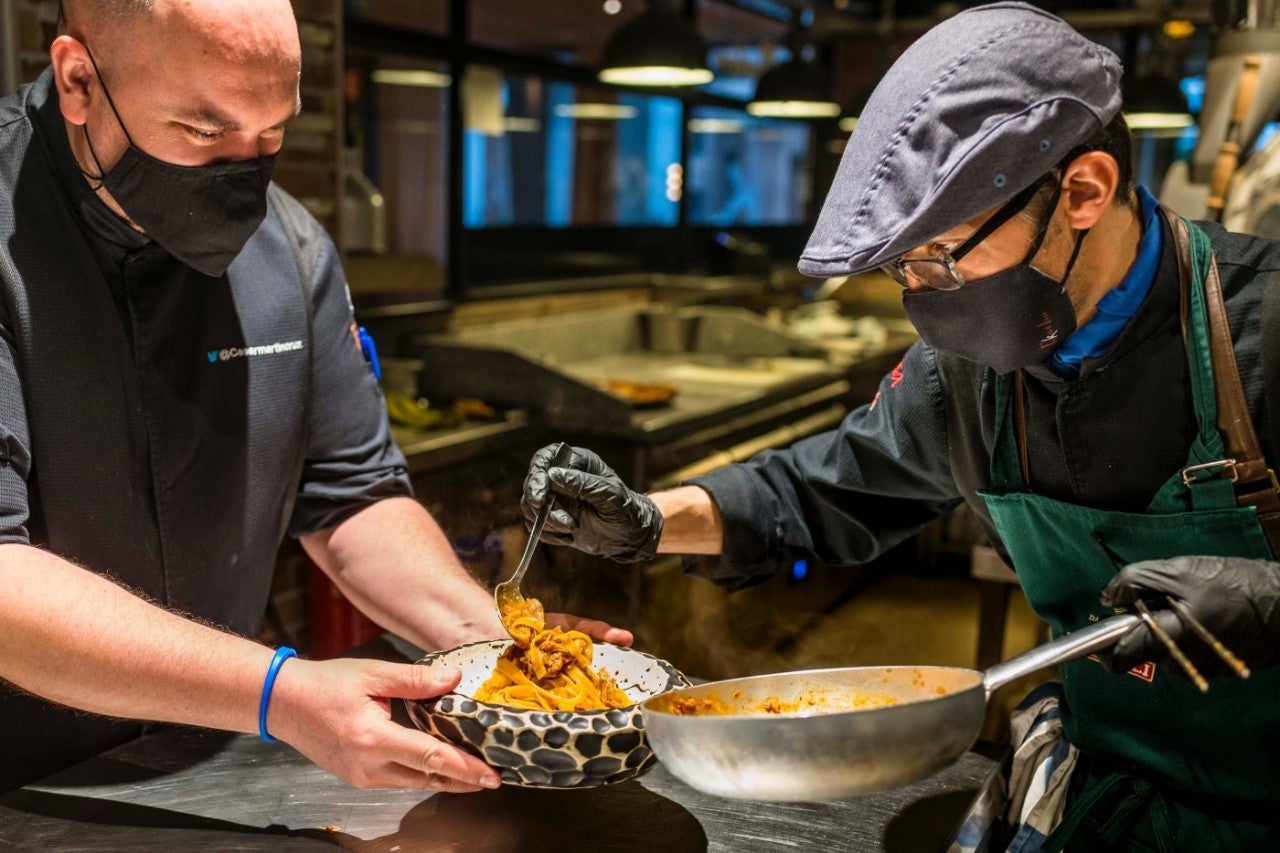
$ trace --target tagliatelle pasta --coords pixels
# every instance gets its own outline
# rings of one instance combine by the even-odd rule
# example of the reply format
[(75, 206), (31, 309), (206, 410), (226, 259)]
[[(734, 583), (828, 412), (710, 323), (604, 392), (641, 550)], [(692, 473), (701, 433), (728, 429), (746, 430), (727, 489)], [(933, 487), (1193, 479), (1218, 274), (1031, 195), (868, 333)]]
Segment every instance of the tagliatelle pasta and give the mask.
[(591, 639), (582, 632), (546, 627), (543, 607), (537, 599), (526, 599), (523, 604), (502, 614), (502, 619), (515, 640), (498, 659), (493, 675), (479, 687), (474, 698), (481, 701), (521, 708), (555, 711), (582, 711), (626, 707), (634, 703), (605, 670), (592, 668), (593, 646)]

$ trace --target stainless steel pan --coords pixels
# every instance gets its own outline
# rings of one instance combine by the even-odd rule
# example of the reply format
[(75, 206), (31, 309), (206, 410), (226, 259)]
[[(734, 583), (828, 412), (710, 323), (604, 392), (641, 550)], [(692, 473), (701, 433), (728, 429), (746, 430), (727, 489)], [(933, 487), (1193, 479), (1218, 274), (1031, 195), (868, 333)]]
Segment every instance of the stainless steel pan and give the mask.
[[(1112, 617), (1038, 647), (983, 672), (958, 668), (904, 666), (840, 668), (775, 674), (703, 684), (654, 697), (642, 704), (647, 739), (658, 758), (677, 778), (700, 791), (727, 798), (778, 801), (823, 800), (877, 792), (925, 778), (955, 761), (973, 745), (980, 731), (988, 698), (994, 690), (1026, 674), (1109, 647), (1141, 621), (1135, 614)], [(670, 712), (673, 699), (710, 699), (729, 706), (730, 714), (681, 715)], [(770, 699), (802, 703), (799, 711), (780, 714), (765, 713), (760, 705)], [(883, 695), (893, 698), (895, 705), (857, 708), (857, 704)]]

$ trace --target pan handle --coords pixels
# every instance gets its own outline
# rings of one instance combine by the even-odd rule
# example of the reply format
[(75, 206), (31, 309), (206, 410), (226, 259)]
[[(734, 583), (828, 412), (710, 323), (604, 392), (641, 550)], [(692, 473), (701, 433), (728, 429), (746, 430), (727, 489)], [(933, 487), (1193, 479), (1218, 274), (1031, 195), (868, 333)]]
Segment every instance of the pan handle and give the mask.
[(1077, 631), (1069, 633), (1008, 660), (997, 664), (984, 671), (983, 678), (985, 689), (988, 696), (995, 690), (1019, 678), (1044, 668), (1081, 657), (1110, 647), (1122, 636), (1141, 623), (1141, 618), (1134, 614), (1125, 614), (1107, 618)]

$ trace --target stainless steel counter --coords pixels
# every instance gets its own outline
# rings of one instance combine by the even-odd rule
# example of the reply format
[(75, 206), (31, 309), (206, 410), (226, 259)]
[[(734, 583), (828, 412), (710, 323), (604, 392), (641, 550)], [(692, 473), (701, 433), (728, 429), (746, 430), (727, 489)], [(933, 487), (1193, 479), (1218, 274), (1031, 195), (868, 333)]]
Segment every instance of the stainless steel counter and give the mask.
[(37, 783), (0, 797), (0, 850), (79, 851), (294, 851), (333, 848), (361, 851), (445, 851), (515, 853), (538, 851), (723, 851), (727, 853), (786, 850), (879, 851), (922, 853), (945, 848), (969, 806), (996, 771), (996, 761), (971, 753), (943, 773), (916, 785), (880, 795), (822, 803), (778, 804), (731, 801), (700, 794), (672, 777), (660, 764), (639, 779), (597, 789), (557, 792), (510, 788), (465, 795), (430, 794), (416, 791), (363, 791), (354, 789), (311, 764), (285, 744), (267, 744), (252, 736), (174, 728), (161, 730)]
[(367, 851), (631, 851), (661, 849), (668, 853), (709, 850), (741, 853), (782, 850), (906, 851), (921, 853), (946, 847), (964, 811), (995, 768), (995, 762), (972, 753), (937, 777), (902, 790), (876, 796), (816, 804), (764, 804), (717, 799), (687, 788), (659, 765), (638, 780), (582, 791), (550, 792), (509, 788), (466, 795), (430, 795), (420, 791), (357, 791), (320, 770), (285, 745), (268, 745), (255, 738), (176, 728), (150, 735), (60, 774), (0, 798), (0, 849), (79, 851), (289, 851), (333, 848)]

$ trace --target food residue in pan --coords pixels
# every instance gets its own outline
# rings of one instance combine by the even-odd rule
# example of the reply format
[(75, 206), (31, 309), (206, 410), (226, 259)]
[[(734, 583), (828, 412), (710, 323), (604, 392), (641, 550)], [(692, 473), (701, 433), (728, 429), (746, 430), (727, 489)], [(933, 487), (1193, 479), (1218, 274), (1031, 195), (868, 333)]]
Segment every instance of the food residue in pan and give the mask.
[(899, 700), (892, 695), (868, 691), (843, 691), (836, 693), (806, 691), (793, 698), (769, 696), (759, 700), (743, 701), (741, 691), (734, 691), (730, 700), (716, 696), (694, 697), (670, 697), (667, 702), (667, 710), (674, 715), (704, 715), (799, 714), (807, 712), (841, 712), (882, 707), (896, 704)]

